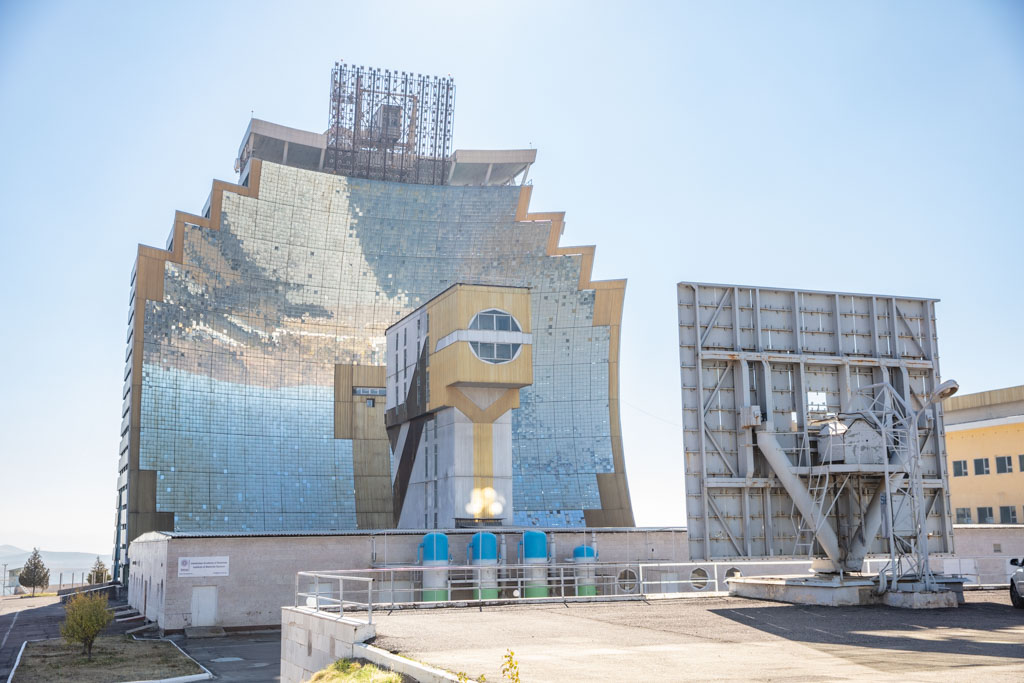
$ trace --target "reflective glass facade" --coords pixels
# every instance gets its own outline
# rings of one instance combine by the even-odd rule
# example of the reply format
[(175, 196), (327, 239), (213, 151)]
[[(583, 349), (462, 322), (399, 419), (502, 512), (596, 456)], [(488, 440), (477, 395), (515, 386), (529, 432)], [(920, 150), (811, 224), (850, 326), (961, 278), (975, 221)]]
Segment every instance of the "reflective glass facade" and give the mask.
[(601, 508), (596, 474), (614, 472), (609, 411), (609, 326), (593, 326), (595, 292), (580, 289), (580, 255), (547, 255), (549, 221), (515, 221), (521, 188), (429, 186), (355, 179), (263, 162), (257, 199), (225, 191), (217, 230), (185, 225), (181, 263), (164, 263), (163, 300), (145, 302), (139, 434), (139, 469), (157, 471), (156, 512), (173, 512), (175, 530), (196, 531), (345, 529), (356, 527), (352, 441), (334, 438), (334, 364), (385, 365), (385, 328), (456, 282), (531, 287), (534, 383), (521, 391), (521, 408), (513, 412), (514, 508), (518, 525), (583, 526), (584, 510)]

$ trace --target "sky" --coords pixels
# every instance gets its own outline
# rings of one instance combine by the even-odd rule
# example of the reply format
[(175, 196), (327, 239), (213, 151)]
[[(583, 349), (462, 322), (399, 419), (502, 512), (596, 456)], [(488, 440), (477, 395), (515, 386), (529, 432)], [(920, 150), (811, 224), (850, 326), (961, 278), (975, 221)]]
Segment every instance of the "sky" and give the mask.
[(130, 275), (138, 243), (163, 246), (176, 210), (200, 213), (214, 179), (236, 180), (232, 167), (249, 116), (317, 132), (327, 128), (329, 73), (335, 60), (456, 78), (455, 148), (537, 148), (531, 210), (567, 212), (562, 245), (596, 244), (595, 278), (628, 278), (621, 342), (621, 410), (627, 470), (637, 524), (655, 526), (685, 524), (675, 283), (695, 281), (936, 297), (942, 374), (970, 392), (1024, 384), (1024, 364), (1016, 361), (1024, 334), (1024, 4), (1010, 0), (962, 2), (521, 2), (0, 3), (0, 286), (0, 544), (108, 554), (112, 545)]

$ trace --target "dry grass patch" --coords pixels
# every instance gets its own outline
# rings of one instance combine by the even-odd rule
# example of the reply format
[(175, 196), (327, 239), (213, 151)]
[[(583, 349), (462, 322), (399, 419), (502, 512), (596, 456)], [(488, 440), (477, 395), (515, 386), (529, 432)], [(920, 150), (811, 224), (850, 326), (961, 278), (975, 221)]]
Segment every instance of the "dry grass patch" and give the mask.
[(413, 681), (399, 673), (382, 669), (371, 663), (361, 660), (340, 659), (331, 665), (316, 673), (309, 683), (405, 683)]
[(203, 673), (201, 669), (168, 641), (136, 641), (124, 636), (98, 637), (93, 645), (93, 661), (88, 661), (80, 645), (70, 645), (60, 639), (28, 643), (14, 678), (14, 683), (48, 683), (52, 681), (65, 680), (81, 683), (116, 683), (127, 681), (149, 680)]

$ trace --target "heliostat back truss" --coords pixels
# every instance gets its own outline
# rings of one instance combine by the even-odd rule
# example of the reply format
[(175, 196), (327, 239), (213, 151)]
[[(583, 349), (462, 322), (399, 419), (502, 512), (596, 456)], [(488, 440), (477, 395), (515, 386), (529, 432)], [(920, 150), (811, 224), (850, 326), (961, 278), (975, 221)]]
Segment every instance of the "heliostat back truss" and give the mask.
[(453, 79), (336, 63), (332, 71), (330, 113), (324, 169), (345, 176), (413, 183), (441, 185), (447, 182), (452, 144), (455, 87)]
[[(935, 300), (898, 297), (684, 282), (677, 285), (684, 436), (687, 525), (692, 560), (740, 557), (819, 555), (811, 520), (805, 519), (761, 450), (757, 430), (767, 430), (818, 507), (823, 522), (834, 529), (840, 544), (854, 544), (863, 527), (872, 529), (858, 541), (868, 553), (890, 553), (885, 532), (865, 525), (858, 530), (873, 497), (886, 490), (880, 483), (880, 468), (830, 460), (818, 438), (825, 424), (853, 424), (885, 398), (880, 385), (890, 387), (915, 411), (923, 407), (917, 431), (930, 552), (953, 552), (941, 407), (923, 403), (940, 382), (935, 324)], [(912, 537), (913, 515), (900, 502), (906, 488), (897, 474), (890, 494), (895, 535)], [(890, 440), (889, 457), (897, 458)]]

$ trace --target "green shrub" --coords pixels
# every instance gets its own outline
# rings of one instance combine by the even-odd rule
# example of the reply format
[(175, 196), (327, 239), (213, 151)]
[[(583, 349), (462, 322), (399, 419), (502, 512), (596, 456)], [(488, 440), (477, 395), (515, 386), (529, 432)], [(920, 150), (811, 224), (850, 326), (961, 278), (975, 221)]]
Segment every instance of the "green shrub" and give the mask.
[(83, 651), (91, 661), (93, 644), (97, 636), (113, 619), (113, 615), (107, 611), (107, 599), (105, 595), (89, 594), (76, 594), (69, 600), (65, 608), (67, 617), (60, 627), (61, 634), (68, 643), (82, 643)]

